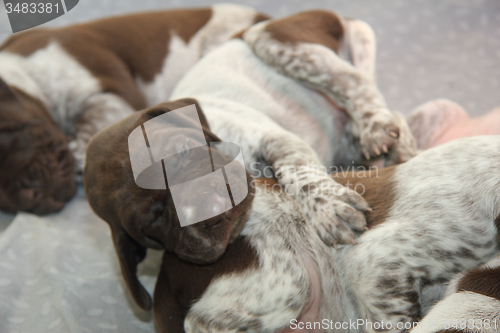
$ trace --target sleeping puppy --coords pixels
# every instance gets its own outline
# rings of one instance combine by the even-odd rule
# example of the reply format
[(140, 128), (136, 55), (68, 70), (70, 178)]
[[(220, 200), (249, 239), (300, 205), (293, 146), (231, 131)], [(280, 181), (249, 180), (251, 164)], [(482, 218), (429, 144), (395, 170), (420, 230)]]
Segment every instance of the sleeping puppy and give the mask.
[[(98, 133), (89, 144), (86, 164), (84, 172), (85, 178), (85, 190), (90, 205), (97, 215), (107, 222), (110, 226), (114, 243), (124, 278), (135, 300), (142, 309), (150, 309), (152, 304), (150, 296), (138, 280), (136, 274), (137, 264), (145, 258), (147, 248), (162, 249), (175, 254), (180, 258), (197, 264), (213, 262), (222, 256), (227, 246), (240, 232), (248, 216), (253, 197), (249, 195), (231, 210), (197, 224), (181, 227), (178, 216), (183, 211), (175, 211), (181, 206), (175, 206), (169, 188), (162, 190), (145, 189), (136, 185), (129, 155), (128, 138), (131, 132), (148, 120), (184, 106), (196, 104), (206, 142), (216, 142), (220, 141), (210, 130), (204, 117), (195, 100), (186, 99), (162, 104), (152, 108), (136, 113)], [(183, 154), (181, 163), (189, 164), (189, 176), (196, 178), (202, 174), (205, 161), (197, 161), (195, 154)], [(184, 196), (192, 200), (209, 188), (199, 187), (185, 191)], [(179, 121), (185, 133), (196, 126), (188, 117), (180, 117)], [(174, 146), (178, 143), (183, 145), (188, 137), (184, 135), (178, 135), (167, 144)], [(212, 147), (211, 157), (215, 160), (224, 160), (225, 156)], [(158, 135), (176, 131), (178, 127), (166, 126)], [(216, 192), (227, 191), (225, 184), (223, 189), (215, 188)], [(169, 175), (174, 178), (180, 176), (174, 173)], [(195, 144), (194, 139), (190, 137), (190, 144)], [(227, 177), (231, 177), (230, 172), (226, 169)], [(212, 209), (218, 209), (216, 201)], [(253, 189), (249, 187), (250, 194)], [(248, 175), (247, 182), (251, 179)]]
[(460, 275), (453, 280), (448, 287), (445, 298), (436, 305), (411, 332), (416, 333), (477, 333), (490, 332), (492, 333), (500, 331), (500, 259), (497, 258), (480, 267)]
[(75, 183), (67, 174), (72, 168), (81, 177), (88, 140), (98, 131), (134, 112), (167, 100), (174, 86), (186, 71), (201, 57), (212, 49), (242, 30), (267, 17), (250, 8), (238, 5), (222, 4), (208, 8), (164, 11), (129, 15), (104, 19), (93, 22), (54, 29), (33, 29), (13, 35), (0, 46), (0, 142), (1, 146), (0, 209), (9, 212), (26, 211), (38, 214), (44, 214), (59, 211), (74, 193)]
[[(362, 150), (371, 158), (386, 158), (392, 164), (408, 159), (415, 154), (412, 138), (407, 126), (398, 115), (388, 111), (370, 75), (373, 67), (367, 66), (366, 74), (340, 58), (334, 51), (319, 44), (301, 44), (296, 47), (313, 58), (317, 50), (324, 59), (325, 73), (321, 78), (332, 84), (322, 92), (321, 87), (315, 87), (318, 91), (306, 87), (306, 79), (292, 78), (279, 74), (253, 54), (251, 49), (242, 39), (235, 39), (213, 51), (183, 79), (174, 94), (195, 95), (202, 99), (202, 108), (211, 131), (220, 137), (241, 147), (248, 171), (256, 164), (271, 166), (280, 183), (297, 203), (308, 222), (326, 244), (335, 246), (339, 243), (353, 243), (356, 233), (365, 230), (365, 219), (361, 211), (369, 210), (368, 204), (359, 194), (335, 182), (325, 170), (325, 166), (342, 164), (342, 160), (367, 162)], [(148, 233), (145, 226), (153, 220), (153, 215), (134, 208), (132, 217), (138, 216), (136, 221), (130, 219), (130, 209), (137, 205), (153, 210), (158, 204), (163, 208), (165, 198), (143, 195), (122, 200), (120, 196), (138, 191), (133, 182), (124, 183), (121, 173), (131, 172), (129, 167), (121, 170), (104, 166), (110, 153), (102, 154), (101, 149), (112, 151), (114, 163), (130, 163), (125, 147), (125, 137), (115, 133), (130, 133), (137, 122), (128, 120), (103, 130), (89, 147), (85, 173), (87, 194), (94, 210), (113, 226), (130, 220), (129, 234), (146, 247), (160, 247), (151, 239), (156, 231)], [(354, 54), (353, 59), (358, 59), (355, 38), (367, 25), (356, 21), (348, 25), (353, 36), (348, 44), (344, 39), (344, 22), (331, 12), (310, 12), (274, 22), (272, 27), (283, 25), (287, 32), (290, 22), (311, 30), (309, 37), (316, 34), (318, 43), (323, 39), (336, 45), (343, 41)], [(138, 282), (135, 276), (135, 266), (144, 256), (136, 256), (132, 264), (122, 269), (132, 291), (137, 295)], [(321, 62), (310, 64), (307, 58), (291, 56), (297, 64), (313, 71), (310, 79), (315, 82), (314, 71)], [(106, 199), (112, 186), (106, 185), (100, 188), (99, 182), (106, 178), (116, 179), (117, 189), (110, 197), (112, 204)], [(350, 111), (356, 121), (350, 121), (326, 94), (330, 95)], [(165, 216), (160, 225), (174, 223)], [(144, 305), (143, 296), (135, 296), (139, 303)], [(183, 253), (175, 252), (185, 259), (194, 260)], [(324, 24), (316, 25), (318, 14)], [(257, 26), (257, 36), (265, 32)], [(278, 57), (290, 57), (285, 53), (280, 53)], [(119, 223), (111, 221), (121, 216)], [(119, 138), (124, 141), (119, 143), (114, 138)], [(125, 247), (117, 253), (128, 251)], [(372, 43), (366, 48), (371, 51)], [(228, 242), (222, 242), (222, 249)], [(366, 151), (370, 145), (371, 153)]]
[[(389, 110), (375, 83), (374, 72), (374, 38), (372, 30), (366, 23), (355, 20), (345, 20), (328, 11), (309, 11), (278, 20), (269, 20), (256, 24), (242, 34), (242, 39), (234, 39), (225, 43), (199, 61), (183, 78), (172, 93), (173, 98), (194, 97), (200, 104), (212, 129), (223, 141), (236, 143), (241, 147), (248, 168), (257, 177), (261, 170), (271, 167), (277, 180), (296, 201), (305, 217), (314, 227), (323, 241), (330, 245), (354, 243), (355, 230), (363, 230), (365, 226), (363, 211), (369, 209), (362, 196), (341, 186), (330, 177), (328, 170), (333, 167), (367, 165), (377, 159), (387, 165), (401, 163), (416, 155), (416, 148), (409, 128), (402, 116)], [(348, 60), (342, 59), (340, 54), (349, 53)]]
[(20, 210), (30, 212), (41, 215), (60, 210), (68, 200), (72, 198), (76, 190), (76, 185), (74, 181), (74, 159), (68, 148), (66, 136), (58, 130), (57, 126), (39, 101), (32, 98), (21, 90), (7, 85), (0, 78), (0, 163), (2, 167), (0, 174), (0, 210), (10, 213), (14, 213)]
[[(404, 332), (412, 328), (424, 315), (423, 301), (440, 285), (444, 285), (457, 273), (470, 270), (498, 255), (500, 235), (498, 223), (500, 210), (499, 184), (500, 136), (488, 136), (456, 140), (424, 152), (404, 164), (380, 170), (375, 174), (358, 173), (336, 176), (338, 181), (364, 192), (364, 197), (374, 210), (366, 213), (370, 230), (361, 235), (354, 246), (348, 245), (336, 251), (323, 245), (292, 199), (282, 192), (263, 191), (257, 186), (252, 212), (241, 234), (217, 263), (207, 266), (191, 265), (166, 252), (155, 292), (155, 318), (162, 332), (225, 332)], [(475, 287), (475, 293), (483, 293)]]

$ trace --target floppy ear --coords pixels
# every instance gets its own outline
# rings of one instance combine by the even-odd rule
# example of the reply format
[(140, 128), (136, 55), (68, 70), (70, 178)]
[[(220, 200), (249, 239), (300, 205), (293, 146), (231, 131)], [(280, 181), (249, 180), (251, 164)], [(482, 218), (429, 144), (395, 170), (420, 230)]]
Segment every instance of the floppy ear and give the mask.
[(151, 310), (152, 306), (152, 299), (148, 292), (140, 282), (137, 276), (137, 265), (146, 257), (146, 248), (134, 240), (124, 229), (119, 227), (117, 230), (112, 229), (114, 244), (120, 263), (122, 274), (137, 304), (144, 310)]

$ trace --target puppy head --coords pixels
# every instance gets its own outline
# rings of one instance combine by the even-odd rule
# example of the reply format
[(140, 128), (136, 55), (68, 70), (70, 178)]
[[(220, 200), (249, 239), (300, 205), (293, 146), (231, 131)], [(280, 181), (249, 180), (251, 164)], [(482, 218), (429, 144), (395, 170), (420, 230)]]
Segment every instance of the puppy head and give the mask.
[[(229, 188), (226, 184), (219, 185), (209, 182), (190, 185), (189, 181), (207, 174), (206, 159), (201, 158), (202, 154), (196, 152), (200, 149), (210, 149), (213, 160), (228, 161), (232, 158), (216, 147), (206, 143), (221, 142), (209, 129), (208, 124), (196, 101), (191, 98), (163, 104), (134, 114), (120, 122), (105, 129), (92, 139), (87, 150), (87, 159), (84, 174), (86, 194), (91, 206), (98, 215), (110, 224), (117, 253), (120, 260), (123, 275), (137, 303), (144, 309), (151, 309), (151, 297), (137, 279), (136, 272), (138, 263), (142, 261), (146, 253), (146, 248), (162, 249), (176, 254), (179, 258), (198, 264), (212, 263), (223, 255), (228, 245), (238, 236), (248, 217), (253, 197), (249, 195), (232, 209), (226, 211), (222, 198)], [(155, 175), (157, 182), (165, 184), (165, 189), (147, 189), (139, 187), (136, 182), (141, 182), (140, 176), (135, 180), (129, 154), (129, 148), (127, 140), (131, 132), (149, 120), (173, 110), (195, 103), (201, 121), (204, 137), (198, 138), (194, 135), (186, 135), (192, 128), (193, 122), (188, 118), (180, 119), (176, 126), (165, 125), (147, 137), (150, 144), (156, 139), (154, 135), (167, 139), (159, 149), (174, 149), (180, 153), (157, 162), (160, 172)], [(179, 216), (202, 213), (207, 209), (212, 211), (211, 218), (198, 223), (181, 227)], [(183, 198), (174, 205), (172, 193), (175, 184), (187, 184), (183, 189)], [(207, 191), (211, 191), (210, 207), (191, 204), (206, 195)], [(245, 173), (246, 178), (244, 184), (249, 193), (254, 189), (250, 185), (251, 177)], [(228, 178), (234, 176), (230, 169), (225, 173)], [(145, 151), (142, 157), (150, 159), (149, 152)], [(168, 174), (166, 183), (163, 169)]]
[(72, 198), (76, 190), (76, 184), (74, 178), (74, 159), (68, 148), (65, 135), (60, 131), (52, 120), (42, 104), (14, 87), (10, 87), (0, 79), (0, 164), (2, 168), (0, 175), (0, 210), (10, 213), (25, 211), (41, 215), (59, 211), (68, 200)]

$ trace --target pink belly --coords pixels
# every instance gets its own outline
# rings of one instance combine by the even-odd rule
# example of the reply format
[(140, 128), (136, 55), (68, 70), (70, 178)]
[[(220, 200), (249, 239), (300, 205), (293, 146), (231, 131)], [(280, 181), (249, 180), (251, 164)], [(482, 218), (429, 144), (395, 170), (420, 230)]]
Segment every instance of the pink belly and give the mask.
[[(318, 328), (308, 329), (307, 327), (309, 322), (313, 325), (318, 321), (321, 299), (321, 281), (319, 275), (317, 266), (313, 259), (307, 254), (301, 253), (301, 255), (310, 279), (310, 297), (308, 302), (304, 308), (295, 325), (287, 328), (281, 333), (320, 333), (324, 331)], [(303, 326), (305, 328), (298, 328)], [(297, 328), (291, 328), (296, 326)]]

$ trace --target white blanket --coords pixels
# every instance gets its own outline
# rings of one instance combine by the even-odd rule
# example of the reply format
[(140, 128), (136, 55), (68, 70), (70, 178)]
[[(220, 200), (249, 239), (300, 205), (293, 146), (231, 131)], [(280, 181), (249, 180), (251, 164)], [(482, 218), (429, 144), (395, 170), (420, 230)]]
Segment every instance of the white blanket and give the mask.
[[(0, 234), (0, 332), (13, 333), (26, 333), (59, 332), (63, 333), (84, 332), (94, 333), (101, 332), (155, 332), (153, 317), (152, 313), (142, 311), (134, 303), (122, 278), (112, 242), (108, 225), (93, 213), (80, 189), (79, 194), (59, 213), (44, 217), (23, 213), (18, 214), (5, 231)], [(147, 260), (139, 266), (139, 276), (146, 289), (153, 291), (161, 255), (160, 251), (149, 251)]]

